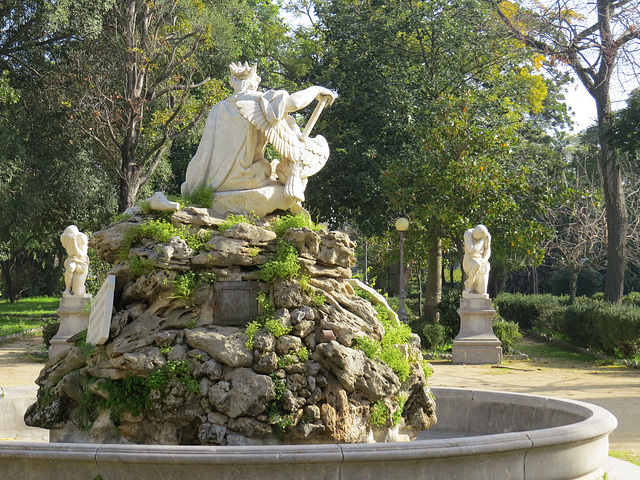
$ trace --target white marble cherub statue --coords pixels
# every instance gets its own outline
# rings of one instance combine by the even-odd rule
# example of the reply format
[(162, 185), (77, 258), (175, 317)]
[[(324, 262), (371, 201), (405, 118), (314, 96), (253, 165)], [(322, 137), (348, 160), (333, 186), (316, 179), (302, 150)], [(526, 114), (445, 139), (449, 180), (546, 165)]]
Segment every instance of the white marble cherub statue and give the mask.
[(467, 275), (462, 296), (466, 298), (488, 298), (487, 290), (490, 267), (489, 260), (491, 253), (491, 236), (486, 226), (478, 224), (475, 228), (466, 230), (464, 235), (465, 251), (463, 261), (463, 269)]
[[(323, 136), (307, 137), (325, 105), (330, 105), (338, 95), (325, 87), (313, 86), (292, 94), (282, 90), (257, 91), (261, 79), (257, 74), (255, 65), (251, 66), (246, 63), (230, 64), (230, 84), (235, 92), (232, 96), (214, 105), (210, 111), (198, 149), (188, 166), (185, 181), (182, 185), (182, 195), (188, 195), (201, 185), (211, 186), (216, 192), (243, 191), (274, 185), (282, 185), (286, 196), (298, 202), (303, 200), (308, 177), (318, 172), (326, 163), (329, 153), (328, 145)], [(289, 114), (308, 106), (315, 98), (319, 102), (303, 133)], [(263, 156), (267, 142), (271, 144), (282, 157), (282, 161), (273, 165)]]
[(64, 275), (65, 283), (65, 289), (62, 296), (70, 296), (85, 297), (89, 296), (86, 292), (85, 283), (89, 270), (88, 243), (88, 237), (83, 232), (82, 234), (74, 224), (65, 229), (60, 238), (62, 245), (67, 252), (68, 257), (64, 263), (65, 271)]

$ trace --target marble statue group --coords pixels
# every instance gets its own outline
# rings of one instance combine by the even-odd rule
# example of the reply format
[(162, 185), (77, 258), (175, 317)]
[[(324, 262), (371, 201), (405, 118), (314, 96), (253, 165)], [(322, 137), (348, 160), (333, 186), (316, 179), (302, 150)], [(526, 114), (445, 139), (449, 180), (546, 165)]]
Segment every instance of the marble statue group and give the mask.
[[(216, 192), (244, 191), (276, 186), (284, 191), (285, 196), (298, 204), (304, 200), (304, 193), (308, 177), (318, 172), (326, 163), (329, 153), (328, 145), (323, 136), (309, 137), (309, 133), (324, 107), (332, 104), (337, 95), (325, 87), (313, 86), (292, 94), (282, 90), (257, 91), (261, 79), (257, 74), (255, 66), (231, 63), (230, 68), (230, 84), (234, 91), (232, 96), (214, 105), (210, 111), (198, 149), (187, 168), (186, 179), (181, 188), (183, 194), (191, 194), (201, 185), (212, 187)], [(310, 104), (314, 99), (319, 101), (305, 130), (301, 131), (291, 113), (298, 111)], [(268, 142), (281, 156), (281, 160), (270, 162), (263, 156)]]

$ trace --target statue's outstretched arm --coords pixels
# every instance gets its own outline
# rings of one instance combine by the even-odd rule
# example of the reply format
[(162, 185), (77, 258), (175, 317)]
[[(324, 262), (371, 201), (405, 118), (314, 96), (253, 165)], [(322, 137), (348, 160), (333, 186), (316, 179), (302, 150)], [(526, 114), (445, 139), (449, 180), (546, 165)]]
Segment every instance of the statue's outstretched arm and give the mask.
[(315, 99), (320, 99), (323, 97), (327, 98), (328, 105), (332, 104), (337, 95), (327, 88), (320, 86), (313, 86), (289, 95), (286, 103), (285, 110), (288, 112), (295, 112), (307, 106)]

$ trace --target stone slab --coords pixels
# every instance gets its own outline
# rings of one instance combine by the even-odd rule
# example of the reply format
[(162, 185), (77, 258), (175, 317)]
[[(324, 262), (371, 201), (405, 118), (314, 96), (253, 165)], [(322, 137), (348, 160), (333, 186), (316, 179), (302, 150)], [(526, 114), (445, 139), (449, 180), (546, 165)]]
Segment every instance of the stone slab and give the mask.
[(213, 323), (217, 325), (242, 327), (255, 320), (258, 313), (258, 304), (257, 300), (258, 286), (257, 282), (216, 282), (214, 289), (214, 294), (211, 301), (211, 305), (213, 309)]
[(109, 275), (98, 292), (93, 303), (89, 319), (89, 323), (87, 335), (87, 343), (98, 345), (104, 344), (108, 340), (113, 308), (116, 279), (115, 275)]

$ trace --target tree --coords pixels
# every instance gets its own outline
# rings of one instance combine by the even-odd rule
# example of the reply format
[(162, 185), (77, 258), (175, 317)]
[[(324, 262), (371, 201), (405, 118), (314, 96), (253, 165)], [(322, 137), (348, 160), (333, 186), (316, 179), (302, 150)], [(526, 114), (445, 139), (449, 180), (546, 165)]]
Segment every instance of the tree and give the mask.
[(231, 19), (238, 6), (234, 0), (213, 3), (196, 0), (163, 0), (152, 2), (140, 0), (128, 0), (116, 3), (105, 13), (100, 35), (83, 39), (75, 44), (72, 52), (60, 59), (59, 84), (64, 86), (69, 115), (76, 126), (101, 149), (104, 163), (119, 179), (119, 210), (123, 211), (134, 204), (137, 192), (155, 171), (173, 142), (186, 135), (206, 114), (211, 105), (225, 96), (226, 91), (221, 80), (211, 79), (212, 75), (222, 76), (229, 62), (233, 44)]
[[(440, 270), (432, 265), (438, 262), (438, 238), (460, 243), (464, 229), (487, 218), (486, 212), (494, 212), (492, 227), (517, 245), (537, 235), (526, 235), (527, 228), (533, 228), (513, 206), (526, 196), (522, 193), (523, 179), (518, 166), (501, 164), (509, 150), (510, 140), (528, 108), (541, 111), (547, 90), (546, 82), (532, 72), (534, 68), (529, 53), (512, 42), (508, 42), (494, 30), (495, 16), (479, 2), (345, 1), (315, 2), (328, 46), (329, 82), (342, 96), (327, 115), (326, 130), (332, 149), (332, 159), (319, 174), (320, 180), (311, 185), (310, 199), (325, 219), (355, 222), (363, 231), (372, 233), (388, 228), (394, 215), (404, 214), (412, 219), (407, 245), (421, 243), (422, 259), (431, 250), (430, 279), (440, 281)], [(440, 290), (427, 279), (433, 293)]]
[(616, 303), (620, 303), (624, 289), (624, 274), (627, 257), (626, 242), (628, 231), (628, 221), (622, 177), (621, 166), (609, 140), (608, 134), (612, 121), (610, 93), (612, 75), (620, 62), (636, 66), (633, 48), (637, 47), (640, 34), (639, 22), (640, 2), (636, 0), (598, 0), (589, 3), (561, 0), (540, 2), (523, 0), (516, 3), (504, 2), (497, 4), (496, 10), (512, 34), (523, 44), (538, 51), (553, 60), (562, 62), (572, 69), (595, 101), (597, 109), (600, 150), (600, 161), (607, 220), (607, 269), (604, 295), (606, 300)]

